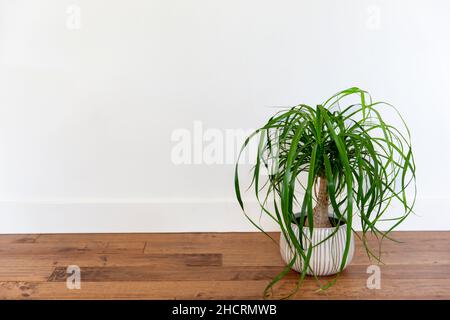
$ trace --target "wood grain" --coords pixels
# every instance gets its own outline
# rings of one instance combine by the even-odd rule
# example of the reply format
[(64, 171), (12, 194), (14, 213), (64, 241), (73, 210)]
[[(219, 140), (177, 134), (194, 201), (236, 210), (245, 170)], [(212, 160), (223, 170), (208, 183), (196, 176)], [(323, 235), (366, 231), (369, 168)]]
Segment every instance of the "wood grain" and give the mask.
[[(180, 233), (176, 234), (78, 234), (0, 235), (0, 298), (5, 299), (261, 299), (264, 288), (273, 277), (283, 270), (283, 265), (276, 242), (259, 233)], [(361, 244), (357, 241), (355, 256), (351, 265), (344, 271), (335, 285), (325, 292), (317, 292), (318, 283), (309, 277), (294, 298), (299, 299), (450, 299), (450, 232), (395, 232), (394, 237), (402, 243), (384, 241), (382, 259), (385, 264), (381, 266), (381, 290), (371, 290), (366, 287), (368, 265), (376, 263), (369, 260)], [(66, 268), (70, 265), (78, 265), (81, 269), (81, 290), (69, 290), (66, 286)], [(291, 272), (276, 286), (275, 297), (286, 295), (294, 288), (298, 274)], [(377, 249), (376, 239), (369, 239), (370, 243)], [(279, 234), (272, 232), (271, 237), (278, 241)], [(325, 283), (334, 277), (324, 277), (321, 281)]]

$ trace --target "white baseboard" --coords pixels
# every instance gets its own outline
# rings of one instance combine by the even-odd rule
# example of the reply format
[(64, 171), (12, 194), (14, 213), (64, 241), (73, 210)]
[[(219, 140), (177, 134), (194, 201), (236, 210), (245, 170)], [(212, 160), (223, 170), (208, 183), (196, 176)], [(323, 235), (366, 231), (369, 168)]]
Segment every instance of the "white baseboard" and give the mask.
[[(131, 232), (231, 232), (258, 231), (245, 217), (233, 199), (211, 199), (207, 200), (197, 199), (144, 201), (77, 201), (0, 202), (0, 234), (21, 233), (108, 233)], [(399, 226), (396, 230), (450, 230), (450, 214), (445, 209), (450, 199), (446, 198), (422, 198), (417, 200), (416, 211), (417, 215), (412, 215)], [(260, 220), (258, 211), (254, 203), (249, 206), (252, 217), (259, 221), (266, 231), (277, 231), (277, 226), (265, 216)]]

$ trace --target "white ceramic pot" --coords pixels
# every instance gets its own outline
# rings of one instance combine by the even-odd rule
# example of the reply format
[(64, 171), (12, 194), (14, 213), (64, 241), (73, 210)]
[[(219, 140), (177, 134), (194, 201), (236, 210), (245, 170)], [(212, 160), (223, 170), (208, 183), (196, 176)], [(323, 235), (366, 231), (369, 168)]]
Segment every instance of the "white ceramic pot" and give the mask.
[[(324, 242), (312, 249), (312, 253), (307, 274), (310, 275), (322, 276), (335, 274), (339, 272), (347, 238), (346, 233), (347, 224), (342, 224), (334, 235)], [(335, 228), (315, 228), (311, 238), (308, 226), (303, 228), (303, 242), (306, 253), (311, 244), (314, 246), (322, 241), (335, 231)], [(295, 251), (294, 247), (291, 249), (282, 232), (281, 234), (280, 241), (280, 250), (282, 258), (287, 265), (291, 262)], [(351, 235), (349, 252), (346, 261), (345, 268), (349, 265), (353, 257), (355, 248), (353, 232)], [(298, 272), (302, 272), (302, 268), (303, 262), (301, 258), (297, 257), (292, 269)], [(295, 234), (298, 234), (298, 226), (292, 223), (292, 227)]]

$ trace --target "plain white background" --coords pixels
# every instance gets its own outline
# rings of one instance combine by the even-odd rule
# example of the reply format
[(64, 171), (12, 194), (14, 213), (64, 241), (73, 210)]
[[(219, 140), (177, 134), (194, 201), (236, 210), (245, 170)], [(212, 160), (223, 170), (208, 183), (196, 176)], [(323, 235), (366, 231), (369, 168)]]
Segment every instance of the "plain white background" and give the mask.
[(255, 230), (245, 219), (236, 204), (233, 188), (233, 166), (228, 164), (175, 165), (171, 159), (173, 131), (182, 128), (192, 131), (195, 120), (201, 121), (204, 129), (247, 129), (259, 127), (274, 110), (271, 106), (320, 103), (337, 91), (354, 85), (370, 91), (374, 98), (391, 102), (402, 112), (411, 129), (416, 160), (418, 189), (417, 214), (400, 226), (401, 230), (450, 230), (448, 182), (450, 178), (449, 162), (450, 112), (448, 94), (450, 90), (450, 3), (446, 1), (393, 0), (389, 1), (342, 0), (338, 1), (194, 0), (73, 0), (0, 0), (0, 233), (22, 232), (225, 231)]

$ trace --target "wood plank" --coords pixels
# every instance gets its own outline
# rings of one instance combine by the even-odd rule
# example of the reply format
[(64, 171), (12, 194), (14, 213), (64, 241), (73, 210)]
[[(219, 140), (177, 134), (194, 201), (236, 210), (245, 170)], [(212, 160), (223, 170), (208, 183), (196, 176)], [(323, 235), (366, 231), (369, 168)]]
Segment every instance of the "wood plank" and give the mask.
[[(232, 281), (265, 280), (269, 281), (279, 274), (284, 267), (250, 266), (244, 268), (238, 267), (211, 266), (207, 267), (200, 266), (196, 267), (185, 267), (181, 269), (172, 267), (160, 268), (150, 268), (141, 266), (135, 267), (84, 267), (80, 266), (82, 279), (89, 282), (116, 281), (177, 281)], [(386, 279), (450, 279), (450, 265), (414, 265), (410, 266), (400, 265), (386, 265), (380, 266), (381, 278)], [(366, 279), (370, 276), (367, 272), (367, 266), (359, 265), (351, 265), (340, 275), (339, 279)], [(67, 275), (65, 267), (56, 267), (47, 281), (66, 281)], [(298, 278), (299, 274), (292, 271), (284, 277), (288, 280), (294, 280)], [(336, 276), (320, 277), (325, 281), (332, 281)]]
[[(93, 240), (104, 242), (142, 242), (163, 241), (179, 242), (194, 241), (198, 240), (203, 241), (214, 241), (212, 240), (223, 241), (233, 239), (242, 241), (249, 240), (255, 241), (259, 240), (265, 241), (268, 239), (265, 235), (255, 232), (235, 232), (213, 233), (204, 233), (198, 232), (200, 233), (108, 233), (103, 233), (67, 234), (40, 234), (36, 242), (54, 242), (58, 243), (65, 242), (87, 242)], [(270, 234), (278, 238), (278, 233), (275, 232)]]
[(96, 252), (94, 253), (102, 252), (107, 248), (108, 243), (96, 241), (92, 241), (90, 242), (56, 243), (13, 243), (5, 245), (0, 246), (0, 256), (28, 255), (39, 254), (57, 254), (64, 255), (91, 252)]
[(11, 267), (7, 265), (0, 264), (0, 282), (3, 281), (47, 281), (53, 272), (55, 268), (51, 265), (37, 266), (33, 265), (23, 266), (19, 265), (17, 266)]
[(70, 265), (76, 265), (86, 267), (101, 267), (136, 266), (142, 266), (156, 268), (176, 267), (197, 266), (222, 266), (222, 254), (149, 254), (145, 255), (141, 254), (131, 254), (127, 253), (121, 254), (109, 254), (77, 253), (79, 254), (61, 255), (49, 254), (51, 255), (33, 254), (32, 260), (29, 255), (16, 255), (5, 257), (0, 255), (0, 266), (11, 269), (21, 266), (28, 267), (41, 267), (45, 266), (62, 267), (66, 267)]
[[(197, 267), (174, 268), (172, 267), (164, 268), (134, 267), (84, 267), (80, 266), (82, 279), (89, 282), (130, 281), (223, 281), (264, 280), (269, 280), (273, 278), (282, 270), (278, 267), (217, 267), (213, 266), (205, 267), (201, 266)], [(67, 277), (66, 268), (62, 267), (56, 267), (47, 281), (66, 281)], [(296, 278), (296, 274), (292, 272), (286, 278)]]
[(34, 243), (40, 235), (38, 234), (10, 234), (6, 235), (0, 235), (0, 246), (2, 245), (16, 243)]
[(221, 235), (194, 234), (190, 235), (163, 238), (157, 237), (147, 242), (144, 252), (145, 254), (154, 253), (178, 253), (182, 252), (189, 253), (225, 253), (236, 252), (247, 253), (253, 250), (258, 250), (262, 251), (269, 248), (272, 250), (276, 248), (276, 244), (268, 238), (261, 234), (258, 234), (252, 237), (251, 234), (229, 234), (229, 236)]
[[(253, 281), (167, 281), (163, 282), (153, 281), (130, 282), (126, 281), (114, 282), (82, 282), (80, 290), (69, 290), (64, 282), (0, 282), (0, 297), (7, 299), (232, 299), (262, 299), (262, 293), (267, 284), (265, 280)], [(327, 291), (317, 292), (318, 287), (316, 281), (308, 279), (300, 290), (293, 298), (298, 299), (450, 299), (450, 279), (420, 279), (413, 281), (406, 279), (394, 279), (382, 282), (381, 289), (368, 290), (363, 279), (340, 279), (338, 283)], [(295, 282), (282, 280), (282, 284), (276, 287), (274, 298), (282, 298), (291, 292), (295, 286)]]
[(146, 245), (146, 241), (123, 241), (119, 242), (115, 241), (108, 241), (106, 247), (100, 252), (103, 254), (123, 253), (132, 254), (130, 253), (139, 254), (143, 254)]

